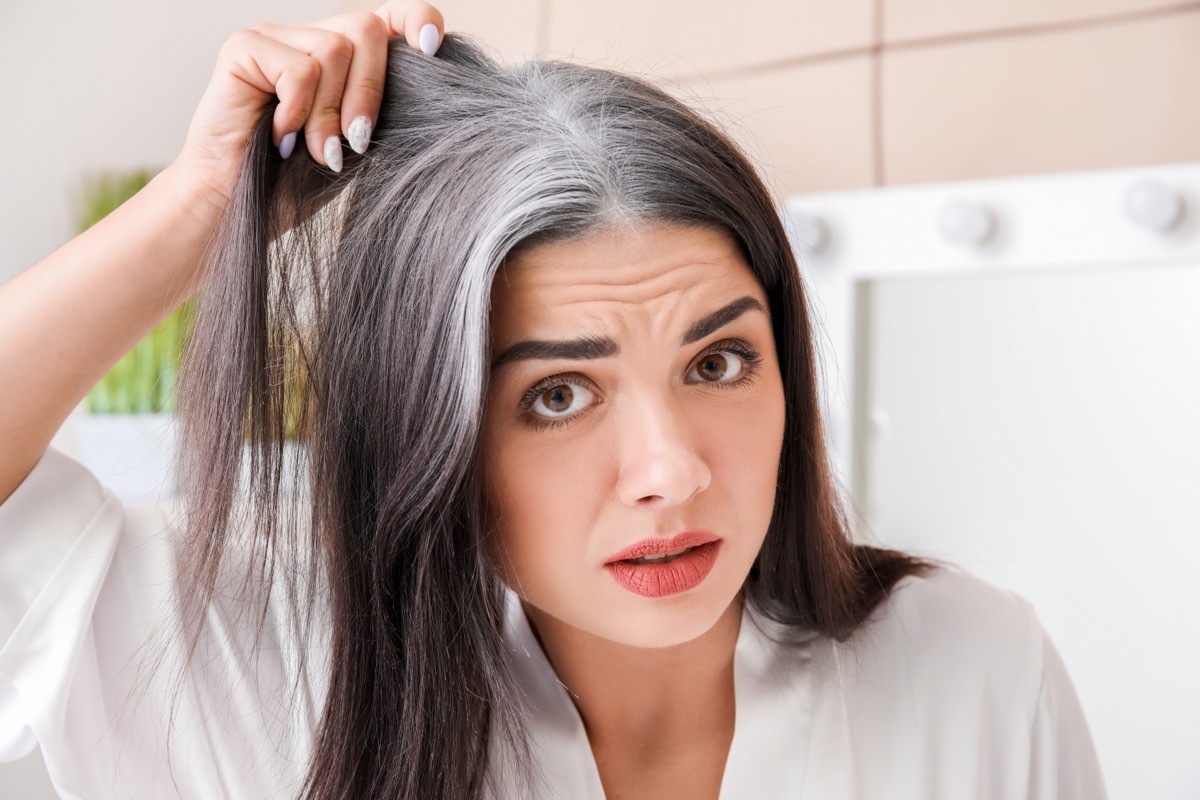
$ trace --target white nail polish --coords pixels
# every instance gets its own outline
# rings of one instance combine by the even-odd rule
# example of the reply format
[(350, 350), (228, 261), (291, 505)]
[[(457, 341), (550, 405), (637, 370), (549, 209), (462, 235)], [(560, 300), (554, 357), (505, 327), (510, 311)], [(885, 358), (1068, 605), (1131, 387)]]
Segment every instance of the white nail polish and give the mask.
[(297, 132), (290, 132), (283, 137), (280, 143), (279, 148), (280, 154), (283, 159), (287, 159), (293, 152), (297, 136)]
[(370, 119), (365, 115), (360, 115), (353, 120), (349, 127), (347, 138), (351, 147), (356, 153), (361, 154), (365, 153), (369, 143), (372, 130), (372, 124)]
[(421, 51), (428, 56), (433, 56), (439, 48), (440, 44), (439, 32), (435, 24), (431, 23), (426, 23), (419, 31), (418, 41)]
[(325, 140), (324, 151), (324, 156), (328, 167), (335, 172), (340, 172), (342, 168), (342, 157), (340, 137), (336, 135), (332, 135)]

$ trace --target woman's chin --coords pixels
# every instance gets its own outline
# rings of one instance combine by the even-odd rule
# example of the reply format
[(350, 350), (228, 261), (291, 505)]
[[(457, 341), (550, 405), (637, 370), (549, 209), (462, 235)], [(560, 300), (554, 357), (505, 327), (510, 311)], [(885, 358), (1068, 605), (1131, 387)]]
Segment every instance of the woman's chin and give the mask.
[(653, 600), (632, 597), (633, 603), (622, 603), (619, 609), (615, 608), (596, 624), (595, 635), (626, 646), (654, 649), (668, 648), (692, 642), (708, 633), (730, 612), (729, 601), (715, 599), (711, 596), (664, 598)]

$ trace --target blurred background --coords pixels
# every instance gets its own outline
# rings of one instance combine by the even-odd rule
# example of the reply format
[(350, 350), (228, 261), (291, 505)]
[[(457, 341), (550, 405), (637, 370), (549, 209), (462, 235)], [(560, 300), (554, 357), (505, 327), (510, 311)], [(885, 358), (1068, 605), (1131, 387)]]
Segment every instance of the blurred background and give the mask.
[[(1141, 0), (745, 0), (737, 4), (667, 0), (443, 0), (447, 28), (476, 34), (509, 61), (540, 54), (617, 67), (643, 75), (706, 110), (754, 156), (786, 213), (818, 319), (827, 417), (840, 475), (869, 538), (946, 558), (1030, 599), (1060, 648), (1088, 713), (1113, 798), (1200, 798), (1199, 584), (1189, 572), (1200, 553), (1200, 83), (1200, 3)], [(203, 4), (141, 0), (56, 4), (7, 1), (0, 5), (0, 73), (6, 76), (9, 124), (0, 127), (0, 282), (29, 267), (74, 235), (89, 214), (89, 189), (100, 177), (159, 170), (176, 155), (221, 45), (232, 31), (267, 20), (289, 24), (379, 5), (358, 0), (210, 0)], [(0, 797), (54, 797), (37, 752), (20, 762), (0, 765)], [(91, 456), (97, 474), (131, 502), (147, 496), (99, 453)], [(55, 444), (81, 456), (85, 441), (69, 424)]]

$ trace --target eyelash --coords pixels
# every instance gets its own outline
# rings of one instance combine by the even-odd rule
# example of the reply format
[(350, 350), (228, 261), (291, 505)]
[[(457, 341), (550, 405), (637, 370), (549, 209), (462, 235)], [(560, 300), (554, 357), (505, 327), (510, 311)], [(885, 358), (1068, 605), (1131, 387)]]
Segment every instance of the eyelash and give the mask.
[[(738, 340), (729, 340), (716, 343), (690, 363), (688, 370), (712, 354), (729, 352), (741, 358), (745, 365), (744, 374), (735, 380), (727, 382), (705, 382), (710, 386), (720, 389), (733, 389), (748, 384), (757, 376), (761, 360), (760, 354), (745, 343)], [(582, 413), (555, 419), (548, 418), (540, 419), (530, 409), (539, 396), (549, 389), (560, 384), (572, 381), (582, 383), (577, 375), (570, 373), (560, 373), (543, 379), (526, 391), (518, 405), (528, 419), (528, 424), (540, 430), (554, 429), (571, 422)]]

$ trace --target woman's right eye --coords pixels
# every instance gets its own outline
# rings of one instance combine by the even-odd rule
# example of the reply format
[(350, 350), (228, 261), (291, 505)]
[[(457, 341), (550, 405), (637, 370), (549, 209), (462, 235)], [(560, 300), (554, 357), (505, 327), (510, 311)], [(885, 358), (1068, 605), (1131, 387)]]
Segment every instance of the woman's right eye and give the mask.
[(591, 404), (594, 398), (592, 391), (581, 382), (559, 378), (551, 378), (532, 388), (527, 394), (522, 404), (524, 409), (545, 420), (555, 420), (575, 415)]

